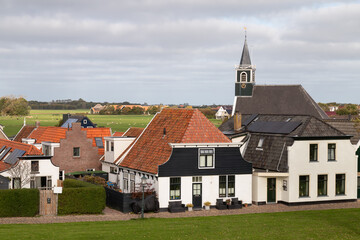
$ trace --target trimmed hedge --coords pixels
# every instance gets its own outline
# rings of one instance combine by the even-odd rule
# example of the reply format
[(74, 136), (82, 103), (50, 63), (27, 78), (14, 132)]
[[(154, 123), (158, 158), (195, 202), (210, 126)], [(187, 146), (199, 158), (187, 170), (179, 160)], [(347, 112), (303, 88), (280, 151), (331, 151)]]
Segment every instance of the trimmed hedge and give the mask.
[(58, 215), (77, 214), (100, 214), (104, 210), (106, 202), (106, 198), (105, 189), (101, 186), (96, 185), (78, 180), (73, 180), (69, 179), (64, 181), (64, 186), (62, 194), (59, 194), (58, 203)]
[(10, 189), (8, 190), (0, 190), (0, 217), (33, 217), (39, 213), (39, 189)]

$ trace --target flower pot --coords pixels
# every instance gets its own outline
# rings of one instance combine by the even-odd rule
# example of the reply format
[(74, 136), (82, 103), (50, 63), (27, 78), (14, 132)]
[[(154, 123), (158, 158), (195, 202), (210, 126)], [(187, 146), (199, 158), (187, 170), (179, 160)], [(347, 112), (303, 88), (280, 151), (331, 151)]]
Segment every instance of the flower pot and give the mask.
[(188, 207), (188, 211), (193, 211), (193, 207)]
[(210, 206), (206, 206), (205, 204), (205, 210), (210, 210)]

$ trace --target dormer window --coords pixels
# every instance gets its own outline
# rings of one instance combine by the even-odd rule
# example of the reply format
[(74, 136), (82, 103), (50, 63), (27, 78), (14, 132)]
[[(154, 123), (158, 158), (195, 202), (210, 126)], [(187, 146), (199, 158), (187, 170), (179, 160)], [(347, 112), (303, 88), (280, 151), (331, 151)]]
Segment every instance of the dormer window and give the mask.
[(240, 77), (240, 81), (242, 82), (246, 82), (247, 78), (247, 74), (245, 72), (241, 72)]
[(214, 168), (214, 156), (215, 150), (213, 149), (199, 149), (199, 168)]
[(264, 138), (260, 138), (257, 146), (257, 150), (258, 148), (259, 150), (263, 148), (263, 146)]

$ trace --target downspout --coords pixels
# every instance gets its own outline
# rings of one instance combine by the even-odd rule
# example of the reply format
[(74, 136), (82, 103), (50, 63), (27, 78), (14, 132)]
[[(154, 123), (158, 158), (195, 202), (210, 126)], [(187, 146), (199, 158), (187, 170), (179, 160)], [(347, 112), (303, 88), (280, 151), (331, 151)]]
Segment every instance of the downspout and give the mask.
[(280, 157), (278, 163), (277, 168), (278, 173), (279, 171), (279, 167), (282, 156), (286, 145), (286, 142), (284, 142), (284, 143)]

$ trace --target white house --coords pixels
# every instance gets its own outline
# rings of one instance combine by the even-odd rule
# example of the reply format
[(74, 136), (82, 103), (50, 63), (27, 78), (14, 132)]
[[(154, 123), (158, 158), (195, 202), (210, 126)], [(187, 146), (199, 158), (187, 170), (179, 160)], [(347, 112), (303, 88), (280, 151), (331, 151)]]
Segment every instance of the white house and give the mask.
[(161, 209), (167, 209), (171, 201), (180, 201), (184, 204), (191, 203), (196, 207), (202, 207), (207, 200), (214, 206), (217, 199), (237, 198), (245, 203), (251, 203), (251, 175), (252, 169), (251, 164), (242, 158), (240, 152), (240, 143), (233, 143), (214, 126), (198, 109), (164, 109), (155, 116), (139, 136), (132, 137), (110, 137), (105, 139), (108, 143), (105, 149), (105, 156), (102, 160), (103, 170), (110, 172), (109, 176), (110, 180), (116, 182), (123, 192), (132, 192), (137, 191), (142, 177), (146, 176), (148, 187), (156, 190)]
[(243, 128), (248, 135), (244, 140), (246, 144), (244, 159), (253, 163), (254, 170), (252, 194), (253, 202), (257, 204), (263, 204), (277, 202), (283, 202), (287, 204), (296, 204), (308, 202), (343, 201), (357, 200), (357, 160), (355, 154), (355, 148), (350, 141), (351, 137), (332, 127), (323, 121), (312, 116), (296, 115), (259, 115), (247, 123)]
[(215, 116), (216, 119), (220, 119), (224, 120), (225, 118), (229, 118), (231, 115), (232, 110), (232, 106), (221, 106), (216, 113)]
[(0, 139), (0, 175), (10, 180), (8, 186), (2, 185), (3, 188), (27, 188), (50, 187), (57, 186), (57, 181), (59, 178), (59, 167), (53, 164), (50, 156), (43, 156), (41, 151), (32, 145), (6, 140)]

